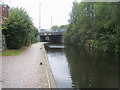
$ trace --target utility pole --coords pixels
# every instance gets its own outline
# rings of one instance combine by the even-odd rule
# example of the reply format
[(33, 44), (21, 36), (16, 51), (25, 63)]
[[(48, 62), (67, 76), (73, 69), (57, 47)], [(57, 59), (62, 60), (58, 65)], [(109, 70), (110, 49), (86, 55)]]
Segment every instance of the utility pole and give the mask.
[(51, 30), (52, 28), (52, 15), (51, 17)]
[(39, 31), (41, 28), (41, 2), (39, 5)]

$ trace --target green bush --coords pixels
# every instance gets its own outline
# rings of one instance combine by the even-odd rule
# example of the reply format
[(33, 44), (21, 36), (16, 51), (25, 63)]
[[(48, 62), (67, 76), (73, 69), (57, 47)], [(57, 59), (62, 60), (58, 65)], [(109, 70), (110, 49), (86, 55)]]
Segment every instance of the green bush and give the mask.
[(5, 35), (6, 43), (7, 48), (12, 49), (18, 49), (28, 45), (34, 42), (35, 42), (36, 37), (38, 33), (37, 29), (33, 26), (31, 19), (25, 10), (21, 8), (12, 8), (11, 10), (10, 8), (9, 15), (8, 19), (6, 19), (3, 25), (3, 28), (2, 33)]

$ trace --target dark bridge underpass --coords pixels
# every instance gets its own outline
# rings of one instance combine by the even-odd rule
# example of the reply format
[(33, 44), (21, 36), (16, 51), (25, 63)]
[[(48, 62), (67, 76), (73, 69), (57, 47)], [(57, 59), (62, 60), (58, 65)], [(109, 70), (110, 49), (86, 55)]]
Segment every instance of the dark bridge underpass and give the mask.
[(63, 35), (49, 35), (45, 36), (40, 36), (40, 41), (43, 42), (50, 42), (48, 43), (56, 44), (63, 43), (62, 36)]
[(63, 34), (65, 30), (66, 29), (57, 29), (57, 30), (43, 31), (41, 31), (40, 36), (40, 41), (43, 42), (48, 42), (52, 44), (59, 44), (63, 43), (63, 37), (62, 39), (63, 35)]

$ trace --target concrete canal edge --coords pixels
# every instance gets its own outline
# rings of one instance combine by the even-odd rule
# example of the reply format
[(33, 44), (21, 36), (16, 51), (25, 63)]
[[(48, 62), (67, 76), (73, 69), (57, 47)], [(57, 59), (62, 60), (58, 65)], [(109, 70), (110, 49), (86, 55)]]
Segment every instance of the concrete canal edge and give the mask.
[(45, 66), (46, 70), (47, 78), (49, 86), (49, 88), (57, 88), (57, 85), (56, 85), (54, 77), (51, 69), (49, 61), (47, 55), (45, 48), (45, 45), (48, 43), (44, 43), (42, 47), (44, 52), (43, 53), (45, 54), (45, 58), (46, 62), (45, 60), (46, 64)]

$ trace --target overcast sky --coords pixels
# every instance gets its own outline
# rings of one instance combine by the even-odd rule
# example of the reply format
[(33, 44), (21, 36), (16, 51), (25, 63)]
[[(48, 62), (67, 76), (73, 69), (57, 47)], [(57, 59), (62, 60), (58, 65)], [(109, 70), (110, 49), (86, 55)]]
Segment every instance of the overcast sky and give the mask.
[(50, 28), (51, 26), (51, 16), (52, 18), (52, 25), (61, 25), (68, 24), (69, 14), (72, 8), (72, 4), (73, 0), (7, 0), (3, 0), (5, 4), (6, 3), (10, 5), (10, 1), (11, 1), (11, 6), (14, 7), (21, 7), (25, 8), (25, 9), (28, 13), (30, 17), (32, 17), (34, 25), (38, 28), (39, 26), (39, 7), (41, 2), (41, 28)]
[[(28, 13), (30, 17), (32, 17), (34, 25), (38, 28), (39, 26), (39, 7), (41, 2), (41, 15), (40, 13), (41, 19), (41, 28), (47, 29), (51, 27), (51, 16), (52, 18), (52, 25), (63, 25), (68, 24), (69, 14), (70, 13), (72, 9), (72, 5), (73, 1), (78, 1), (80, 2), (81, 0), (1, 0), (0, 1), (2, 1), (8, 4), (12, 7), (21, 7), (25, 8), (25, 9)], [(108, 1), (106, 2), (111, 1), (120, 1), (118, 0), (85, 0), (88, 1)], [(10, 2), (10, 1), (11, 1), (11, 5)]]

